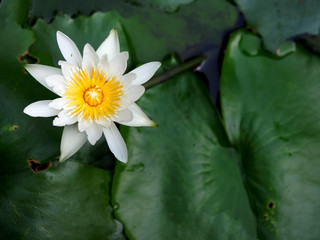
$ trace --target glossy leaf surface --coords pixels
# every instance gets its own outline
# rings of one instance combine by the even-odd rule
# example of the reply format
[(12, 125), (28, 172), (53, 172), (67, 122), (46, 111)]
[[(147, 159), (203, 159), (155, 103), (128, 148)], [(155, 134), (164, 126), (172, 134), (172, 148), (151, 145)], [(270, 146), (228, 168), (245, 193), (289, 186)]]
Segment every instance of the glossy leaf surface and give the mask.
[(0, 215), (1, 213), (0, 223), (2, 227), (0, 236), (4, 239), (74, 239), (111, 239), (112, 235), (116, 232), (116, 225), (112, 218), (108, 191), (110, 179), (110, 174), (106, 171), (75, 162), (70, 161), (51, 168), (42, 172), (34, 173), (30, 169), (12, 174), (4, 174), (0, 175), (2, 190)]
[(276, 50), (282, 46), (286, 40), (300, 34), (309, 33), (313, 35), (318, 34), (320, 26), (320, 13), (319, 2), (315, 0), (306, 1), (302, 0), (293, 1), (289, 0), (284, 0), (280, 1), (276, 0), (261, 1), (251, 0), (236, 0), (236, 2), (239, 6), (241, 11), (243, 12), (250, 27), (258, 31), (262, 35), (266, 48), (276, 54)]
[(237, 163), (238, 159), (237, 153), (230, 147), (218, 114), (201, 82), (193, 73), (185, 73), (174, 78), (162, 85), (149, 90), (139, 102), (143, 109), (158, 122), (159, 128), (136, 128), (124, 129), (129, 152), (129, 159), (128, 165), (118, 164), (113, 185), (113, 198), (116, 216), (125, 224), (126, 234), (132, 239), (147, 239), (151, 237), (155, 239), (234, 239), (239, 236), (243, 239), (254, 239), (255, 233), (255, 219), (249, 205), (249, 201), (242, 183), (241, 176)]
[(245, 180), (252, 206), (258, 221), (258, 231), (260, 239), (316, 239), (320, 234), (318, 226), (320, 219), (320, 206), (319, 202), (320, 192), (319, 186), (320, 182), (319, 174), (320, 166), (320, 140), (320, 110), (319, 94), (320, 86), (320, 60), (318, 56), (314, 56), (299, 46), (296, 46), (296, 51), (288, 54), (282, 58), (275, 58), (263, 50), (260, 45), (256, 45), (256, 50), (248, 49), (247, 41), (257, 37), (245, 31), (238, 31), (231, 36), (225, 56), (223, 65), (221, 89), (223, 115), (228, 133), (233, 144), (240, 154)]

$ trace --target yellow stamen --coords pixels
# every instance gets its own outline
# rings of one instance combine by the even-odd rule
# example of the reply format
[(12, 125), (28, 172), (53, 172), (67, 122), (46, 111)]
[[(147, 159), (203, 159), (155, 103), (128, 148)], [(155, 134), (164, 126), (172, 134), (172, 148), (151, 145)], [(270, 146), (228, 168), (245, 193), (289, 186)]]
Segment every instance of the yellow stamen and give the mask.
[(83, 97), (86, 103), (91, 106), (94, 107), (101, 104), (103, 100), (103, 93), (101, 89), (97, 86), (95, 86), (88, 89), (84, 92), (84, 96)]
[(107, 80), (107, 75), (99, 69), (98, 73), (93, 67), (91, 76), (90, 78), (86, 70), (87, 69), (81, 69), (74, 73), (72, 77), (72, 81), (69, 81), (67, 88), (64, 94), (66, 99), (70, 100), (69, 104), (66, 106), (72, 108), (71, 114), (85, 120), (99, 120), (100, 117), (109, 118), (115, 114), (120, 106), (120, 101), (123, 94), (123, 85), (115, 77), (111, 79)]

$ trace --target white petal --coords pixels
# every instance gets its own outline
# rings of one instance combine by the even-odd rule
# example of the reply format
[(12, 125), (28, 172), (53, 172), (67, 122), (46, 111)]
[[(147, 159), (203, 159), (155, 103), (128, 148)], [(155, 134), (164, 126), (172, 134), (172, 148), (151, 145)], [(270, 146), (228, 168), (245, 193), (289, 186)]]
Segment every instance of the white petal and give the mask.
[(90, 122), (88, 121), (83, 120), (79, 120), (78, 123), (78, 130), (81, 132), (86, 131), (86, 129), (90, 126)]
[(73, 155), (83, 146), (87, 139), (86, 134), (78, 131), (76, 124), (73, 125), (64, 127), (63, 134), (62, 133), (61, 148), (60, 146), (61, 153), (60, 158), (59, 160), (63, 162), (69, 158)]
[(131, 83), (135, 80), (137, 75), (135, 73), (129, 72), (131, 73), (128, 73), (122, 76), (123, 81), (130, 82)]
[(132, 121), (133, 117), (133, 116), (132, 112), (128, 109), (124, 109), (124, 110), (119, 111), (116, 116), (112, 118), (113, 121), (120, 122), (127, 122)]
[(108, 57), (107, 55), (103, 55), (100, 59), (99, 63), (98, 64), (98, 68), (103, 70), (106, 73), (108, 73), (110, 68)]
[(128, 52), (121, 52), (121, 53), (115, 56), (110, 62), (109, 70), (108, 72), (110, 77), (117, 76), (122, 76), (125, 71), (127, 67), (127, 62), (129, 55), (128, 57)]
[(67, 100), (63, 98), (59, 98), (52, 100), (50, 104), (49, 103), (49, 107), (59, 110), (61, 110), (67, 102)]
[(62, 126), (71, 125), (77, 122), (77, 118), (70, 115), (69, 111), (63, 110), (59, 112), (58, 117), (55, 118), (53, 122), (53, 125), (56, 126)]
[(102, 134), (102, 127), (95, 123), (91, 123), (90, 125), (91, 126), (87, 128), (86, 131), (88, 137), (88, 141), (93, 145), (101, 138)]
[(111, 122), (113, 122), (109, 119), (104, 118), (100, 117), (98, 121), (96, 119), (96, 123), (100, 125), (105, 128), (107, 128), (111, 126)]
[(126, 163), (128, 159), (127, 150), (126, 145), (119, 131), (113, 122), (111, 122), (111, 126), (108, 128), (103, 128), (103, 131), (107, 142), (111, 151), (119, 161)]
[(79, 67), (81, 67), (82, 59), (81, 55), (77, 47), (73, 41), (67, 36), (61, 32), (59, 31), (57, 31), (57, 39), (58, 45), (62, 54), (66, 61), (75, 65)]
[(129, 122), (117, 122), (123, 125), (139, 127), (142, 126), (150, 126), (155, 127), (158, 125), (148, 117), (141, 109), (137, 104), (134, 103), (127, 108), (132, 112), (133, 116), (133, 119)]
[(65, 61), (59, 61), (58, 63), (61, 67), (62, 73), (65, 79), (70, 80), (72, 79), (72, 75), (77, 71), (77, 66), (71, 63), (69, 63)]
[(91, 78), (91, 76), (92, 68), (97, 66), (98, 62), (99, 62), (99, 58), (98, 56), (90, 44), (86, 44), (84, 47), (83, 54), (82, 68), (84, 69), (85, 68)]
[(101, 59), (104, 54), (107, 54), (109, 60), (110, 60), (114, 57), (120, 53), (120, 47), (118, 35), (116, 30), (114, 28), (110, 33), (109, 35), (100, 46), (97, 50), (96, 52), (100, 59)]
[(41, 100), (43, 101), (38, 101), (31, 104), (26, 107), (23, 111), (26, 114), (33, 117), (47, 117), (56, 116), (60, 111), (61, 110), (54, 109), (48, 106), (53, 101), (51, 100)]
[(140, 85), (148, 81), (155, 73), (159, 68), (161, 65), (161, 63), (159, 62), (151, 62), (144, 64), (130, 72), (130, 73), (134, 73), (137, 75), (136, 79), (131, 83), (134, 85)]
[(138, 100), (143, 94), (145, 92), (145, 88), (141, 85), (135, 85), (131, 86), (128, 92), (130, 99), (134, 102)]
[(48, 86), (52, 88), (53, 92), (60, 96), (62, 96), (66, 89), (66, 82), (65, 78), (61, 75), (51, 75), (47, 77), (46, 76), (45, 80)]
[(49, 87), (45, 81), (45, 78), (50, 75), (54, 75), (61, 74), (61, 69), (60, 69), (53, 67), (37, 64), (27, 64), (25, 68), (37, 81), (45, 87), (52, 91), (52, 88)]

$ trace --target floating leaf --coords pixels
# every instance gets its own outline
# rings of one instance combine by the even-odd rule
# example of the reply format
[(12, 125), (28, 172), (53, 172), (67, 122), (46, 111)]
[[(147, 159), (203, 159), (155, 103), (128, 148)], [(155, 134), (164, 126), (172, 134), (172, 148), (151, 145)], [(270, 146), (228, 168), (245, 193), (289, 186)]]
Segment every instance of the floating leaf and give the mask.
[(320, 13), (319, 2), (316, 0), (311, 0), (307, 1), (303, 0), (298, 0), (294, 1), (288, 0), (284, 0), (280, 1), (276, 0), (263, 1), (247, 0), (235, 0), (244, 14), (247, 21), (250, 27), (258, 31), (262, 35), (266, 48), (276, 54), (276, 50), (282, 46), (286, 40), (300, 34), (309, 33), (314, 35), (318, 34), (320, 27)]
[(239, 155), (230, 146), (218, 114), (203, 85), (193, 73), (184, 73), (172, 79), (168, 82), (149, 90), (139, 102), (143, 109), (158, 122), (159, 128), (138, 128), (122, 129), (126, 136), (129, 154), (129, 161), (127, 165), (117, 164), (112, 191), (116, 217), (124, 223), (125, 231), (129, 238), (136, 239), (163, 239), (255, 239), (255, 219), (250, 207), (237, 163)]
[(319, 176), (320, 166), (319, 158), (320, 154), (320, 103), (319, 99), (320, 83), (320, 59), (297, 45), (296, 50), (281, 58), (275, 58), (261, 48), (258, 50), (259, 54), (249, 56), (243, 49), (243, 44), (254, 35), (242, 30), (232, 35), (227, 48), (223, 65), (221, 87), (222, 107), (225, 124), (233, 145), (241, 156), (241, 164), (250, 200), (258, 222), (259, 239), (317, 239), (320, 234), (318, 226), (320, 219), (320, 207), (319, 203), (320, 193), (320, 180)]
[(109, 172), (102, 170), (69, 160), (68, 162), (55, 166), (55, 162), (50, 169), (34, 174), (31, 169), (13, 174), (2, 174), (0, 177), (2, 188), (2, 193), (0, 198), (1, 206), (0, 212), (1, 216), (0, 221), (1, 228), (0, 235), (2, 239), (83, 239), (111, 239), (113, 234), (118, 234), (116, 223), (112, 220), (111, 209), (109, 203), (109, 188), (110, 176)]

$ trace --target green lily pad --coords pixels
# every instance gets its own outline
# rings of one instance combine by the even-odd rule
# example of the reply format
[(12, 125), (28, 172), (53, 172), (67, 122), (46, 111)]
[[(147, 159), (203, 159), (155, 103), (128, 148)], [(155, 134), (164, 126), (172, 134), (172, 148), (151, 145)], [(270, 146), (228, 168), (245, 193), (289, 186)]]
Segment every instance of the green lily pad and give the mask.
[(234, 0), (239, 6), (244, 15), (249, 26), (257, 31), (262, 35), (264, 43), (267, 49), (275, 53), (278, 48), (288, 39), (300, 34), (309, 33), (314, 35), (318, 34), (320, 27), (320, 13), (319, 2), (316, 0), (311, 0), (307, 1), (301, 0), (294, 1), (288, 0), (284, 0), (280, 1), (276, 0), (261, 1), (249, 0)]
[(256, 56), (250, 56), (242, 49), (241, 44), (251, 34), (243, 30), (232, 34), (227, 48), (223, 64), (221, 87), (222, 110), (226, 128), (232, 143), (241, 156), (241, 165), (251, 204), (258, 222), (259, 239), (317, 239), (320, 235), (318, 224), (320, 220), (320, 191), (319, 187), (320, 155), (320, 103), (319, 99), (320, 83), (320, 57), (311, 54), (297, 44), (295, 51), (279, 59), (272, 56), (261, 48)]
[(14, 174), (4, 174), (0, 175), (2, 190), (1, 196), (0, 221), (1, 228), (0, 235), (2, 239), (31, 239), (29, 240), (42, 239), (117, 239), (111, 237), (114, 235), (119, 235), (116, 224), (112, 219), (111, 210), (109, 203), (109, 190), (110, 176), (109, 172), (72, 161), (68, 161), (57, 166), (55, 164), (48, 170), (42, 172), (34, 173), (30, 169)]
[(3, 0), (0, 5), (0, 11), (1, 21), (0, 19), (1, 24), (4, 23), (14, 22), (20, 25), (22, 25), (26, 23), (28, 18), (29, 9), (31, 8), (31, 4), (32, 0)]
[[(1, 163), (0, 172), (13, 172), (27, 168), (26, 160), (31, 157), (40, 161), (51, 159), (58, 156), (59, 148), (60, 135), (59, 129), (53, 131), (51, 120), (47, 119), (31, 118), (24, 114), (23, 110), (28, 104), (37, 100), (52, 98), (52, 93), (45, 91), (36, 91), (42, 88), (37, 82), (24, 72), (24, 55), (27, 54), (27, 50), (34, 40), (32, 32), (21, 28), (16, 22), (9, 22), (1, 26), (0, 44), (6, 47), (0, 48), (0, 60), (1, 64), (0, 73), (1, 77), (0, 84), (0, 100), (1, 104), (0, 123), (0, 141)], [(1, 18), (2, 24), (5, 20)]]
[(167, 82), (149, 90), (138, 103), (144, 110), (158, 122), (159, 128), (121, 128), (128, 146), (129, 162), (125, 165), (118, 162), (114, 177), (112, 192), (113, 203), (115, 210), (115, 216), (124, 224), (125, 232), (130, 239), (255, 239), (256, 231), (256, 225), (255, 218), (251, 210), (237, 163), (239, 156), (230, 146), (222, 124), (215, 108), (203, 84), (195, 74), (188, 72), (176, 77)]

